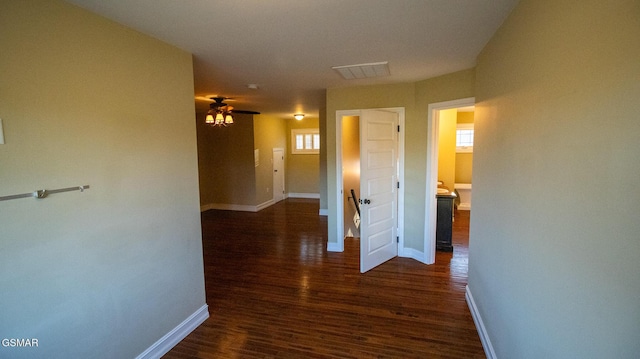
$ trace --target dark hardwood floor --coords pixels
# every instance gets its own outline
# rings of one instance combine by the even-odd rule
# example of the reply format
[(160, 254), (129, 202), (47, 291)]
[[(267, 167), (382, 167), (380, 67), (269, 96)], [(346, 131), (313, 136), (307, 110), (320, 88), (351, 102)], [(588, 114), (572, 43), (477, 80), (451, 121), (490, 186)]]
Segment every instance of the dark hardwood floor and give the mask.
[(327, 252), (327, 218), (318, 216), (319, 204), (317, 200), (289, 199), (256, 213), (211, 210), (202, 214), (203, 242), (207, 301), (211, 317), (167, 354), (164, 358), (485, 358), (484, 353), (463, 294), (467, 280), (467, 257), (469, 212), (458, 212), (454, 226), (454, 253), (437, 252), (436, 264), (428, 266), (408, 258), (395, 258), (364, 274), (359, 273), (359, 240), (346, 238), (344, 253)]

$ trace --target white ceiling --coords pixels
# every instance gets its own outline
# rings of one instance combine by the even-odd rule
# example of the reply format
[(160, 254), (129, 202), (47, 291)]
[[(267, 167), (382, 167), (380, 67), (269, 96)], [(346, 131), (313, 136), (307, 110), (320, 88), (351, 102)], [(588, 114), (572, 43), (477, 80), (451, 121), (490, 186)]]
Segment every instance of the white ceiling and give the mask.
[[(325, 89), (370, 84), (412, 82), (473, 67), (478, 54), (519, 0), (225, 0), (67, 0), (72, 3), (185, 50), (193, 54), (196, 108), (202, 112), (209, 107), (207, 97), (222, 96), (236, 99), (230, 103), (237, 109), (257, 111), (287, 118), (298, 112), (316, 117), (324, 101)], [(350, 80), (344, 79), (331, 67), (388, 61), (391, 75), (384, 77)], [(247, 84), (258, 84), (259, 90), (249, 89)]]

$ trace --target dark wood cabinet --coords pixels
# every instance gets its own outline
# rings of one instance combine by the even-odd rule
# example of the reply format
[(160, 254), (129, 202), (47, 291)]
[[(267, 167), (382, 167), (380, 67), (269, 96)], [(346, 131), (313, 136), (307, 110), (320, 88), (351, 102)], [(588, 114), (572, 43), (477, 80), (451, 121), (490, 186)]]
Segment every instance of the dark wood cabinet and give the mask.
[(436, 194), (437, 202), (437, 210), (436, 233), (436, 250), (451, 252), (453, 251), (452, 240), (452, 226), (454, 211), (454, 201), (457, 195), (453, 194)]

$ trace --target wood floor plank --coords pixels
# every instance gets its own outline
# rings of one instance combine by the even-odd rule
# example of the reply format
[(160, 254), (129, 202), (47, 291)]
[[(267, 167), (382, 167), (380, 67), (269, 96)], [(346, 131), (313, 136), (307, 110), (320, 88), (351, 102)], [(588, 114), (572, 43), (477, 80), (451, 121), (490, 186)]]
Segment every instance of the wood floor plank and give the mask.
[(454, 253), (436, 253), (436, 264), (428, 266), (408, 258), (395, 258), (364, 274), (359, 273), (359, 240), (346, 238), (344, 253), (327, 253), (327, 219), (318, 215), (318, 200), (288, 199), (257, 213), (212, 210), (202, 213), (203, 243), (206, 293), (211, 317), (168, 353), (166, 358), (485, 358), (480, 341), (464, 298), (467, 270), (469, 212), (457, 212), (453, 235)]

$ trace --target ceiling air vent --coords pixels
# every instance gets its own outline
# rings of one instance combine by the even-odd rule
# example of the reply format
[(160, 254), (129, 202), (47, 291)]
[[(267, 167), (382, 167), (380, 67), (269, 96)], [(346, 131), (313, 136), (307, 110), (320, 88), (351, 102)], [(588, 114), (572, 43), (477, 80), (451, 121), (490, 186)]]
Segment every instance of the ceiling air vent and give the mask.
[(343, 78), (348, 80), (353, 79), (358, 79), (387, 76), (390, 75), (389, 67), (388, 66), (388, 62), (384, 62), (370, 63), (353, 65), (339, 66), (332, 67), (332, 69), (338, 72)]

